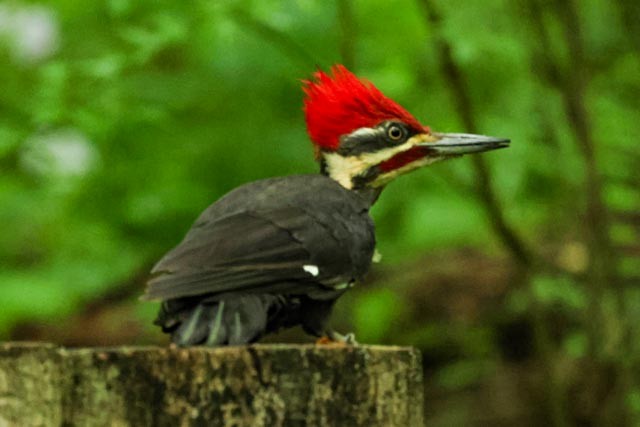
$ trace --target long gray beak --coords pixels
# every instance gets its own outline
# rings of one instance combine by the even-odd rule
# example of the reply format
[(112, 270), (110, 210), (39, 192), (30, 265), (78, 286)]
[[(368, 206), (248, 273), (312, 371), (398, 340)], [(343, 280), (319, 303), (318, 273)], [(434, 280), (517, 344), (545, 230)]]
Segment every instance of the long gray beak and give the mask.
[(447, 155), (459, 155), (482, 152), (502, 148), (508, 147), (510, 143), (510, 139), (479, 135), (458, 133), (441, 133), (433, 132), (432, 135), (440, 139), (434, 142), (426, 142), (420, 145), (438, 154)]

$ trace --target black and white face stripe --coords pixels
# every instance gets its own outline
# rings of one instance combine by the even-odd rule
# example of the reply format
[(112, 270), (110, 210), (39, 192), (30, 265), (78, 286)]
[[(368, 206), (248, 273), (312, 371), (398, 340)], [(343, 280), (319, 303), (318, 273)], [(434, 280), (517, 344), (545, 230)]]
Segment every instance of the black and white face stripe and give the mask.
[(340, 145), (337, 154), (344, 156), (355, 156), (364, 153), (370, 153), (375, 152), (403, 144), (412, 136), (417, 133), (409, 129), (405, 124), (395, 121), (386, 121), (373, 128), (362, 128), (355, 131), (350, 134), (342, 136), (340, 140)]
[(390, 120), (381, 123), (374, 128), (362, 128), (341, 137), (341, 144), (337, 151), (329, 152), (322, 152), (321, 163), (321, 172), (329, 176), (346, 188), (356, 190), (371, 186), (375, 183), (384, 184), (387, 180), (381, 180), (383, 174), (379, 166), (383, 162), (397, 154), (413, 147), (415, 143), (415, 136), (419, 134), (401, 122)]
[(380, 189), (398, 176), (439, 161), (471, 153), (477, 153), (509, 146), (509, 139), (466, 134), (430, 132), (427, 128), (416, 130), (399, 121), (387, 120), (374, 127), (361, 128), (341, 137), (337, 151), (320, 151), (321, 172), (333, 179), (344, 187), (351, 190), (372, 189)]

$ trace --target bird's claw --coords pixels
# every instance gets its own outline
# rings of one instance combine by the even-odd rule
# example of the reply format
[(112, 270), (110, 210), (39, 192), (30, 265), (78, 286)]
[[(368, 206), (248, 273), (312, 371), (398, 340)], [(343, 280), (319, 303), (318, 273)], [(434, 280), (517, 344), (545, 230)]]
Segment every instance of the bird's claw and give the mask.
[(336, 341), (342, 342), (343, 343), (347, 345), (355, 345), (357, 344), (354, 333), (348, 333), (343, 335), (339, 334), (336, 333), (338, 337), (337, 337)]

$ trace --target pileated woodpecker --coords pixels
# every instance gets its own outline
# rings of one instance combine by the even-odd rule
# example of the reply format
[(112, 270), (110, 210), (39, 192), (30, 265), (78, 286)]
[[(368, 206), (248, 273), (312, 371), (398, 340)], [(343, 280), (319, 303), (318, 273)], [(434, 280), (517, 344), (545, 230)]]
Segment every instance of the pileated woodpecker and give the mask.
[(437, 133), (422, 125), (400, 105), (385, 96), (373, 85), (356, 77), (343, 66), (337, 64), (329, 75), (319, 70), (311, 80), (304, 82), (304, 108), (308, 133), (315, 146), (321, 173), (266, 179), (246, 184), (232, 191), (208, 207), (200, 216), (180, 244), (164, 256), (154, 267), (143, 299), (163, 301), (156, 322), (179, 345), (233, 345), (254, 342), (267, 333), (300, 324), (307, 333), (345, 342), (353, 341), (353, 334), (340, 335), (326, 325), (336, 299), (367, 273), (374, 257), (375, 241), (374, 224), (368, 212), (385, 185), (400, 175), (437, 161), (509, 146), (508, 139), (466, 134)]

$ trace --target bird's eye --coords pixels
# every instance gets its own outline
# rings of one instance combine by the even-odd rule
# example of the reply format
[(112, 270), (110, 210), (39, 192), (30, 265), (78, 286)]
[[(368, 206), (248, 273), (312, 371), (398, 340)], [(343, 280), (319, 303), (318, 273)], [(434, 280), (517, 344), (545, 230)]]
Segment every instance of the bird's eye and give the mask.
[(394, 125), (389, 126), (387, 130), (387, 135), (391, 141), (400, 141), (404, 136), (404, 130), (399, 126), (394, 124)]

